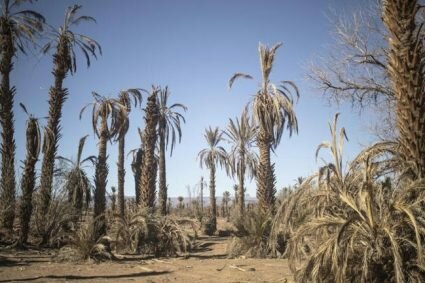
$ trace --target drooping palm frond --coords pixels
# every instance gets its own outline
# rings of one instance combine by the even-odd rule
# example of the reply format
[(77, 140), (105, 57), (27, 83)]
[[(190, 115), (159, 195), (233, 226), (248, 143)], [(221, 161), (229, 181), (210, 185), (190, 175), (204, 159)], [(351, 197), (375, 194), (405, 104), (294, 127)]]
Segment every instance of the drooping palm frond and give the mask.
[(43, 46), (42, 51), (43, 53), (47, 53), (52, 47), (59, 51), (61, 47), (66, 49), (64, 61), (65, 65), (65, 72), (71, 72), (71, 75), (77, 71), (77, 64), (76, 47), (80, 50), (84, 56), (88, 67), (90, 66), (91, 61), (90, 57), (97, 59), (97, 53), (102, 54), (102, 50), (100, 44), (95, 40), (85, 35), (74, 32), (70, 28), (79, 24), (82, 22), (97, 22), (92, 16), (77, 16), (77, 14), (82, 7), (81, 5), (75, 5), (67, 7), (65, 14), (63, 25), (56, 29), (50, 26), (49, 27), (48, 35), (51, 40)]
[(174, 147), (177, 141), (181, 142), (182, 133), (181, 128), (181, 122), (185, 123), (186, 121), (183, 115), (178, 111), (180, 110), (187, 111), (187, 107), (180, 103), (175, 103), (169, 106), (169, 98), (171, 93), (166, 86), (163, 90), (162, 88), (157, 98), (157, 102), (159, 109), (159, 135), (164, 137), (166, 149), (170, 143), (170, 156), (172, 155)]

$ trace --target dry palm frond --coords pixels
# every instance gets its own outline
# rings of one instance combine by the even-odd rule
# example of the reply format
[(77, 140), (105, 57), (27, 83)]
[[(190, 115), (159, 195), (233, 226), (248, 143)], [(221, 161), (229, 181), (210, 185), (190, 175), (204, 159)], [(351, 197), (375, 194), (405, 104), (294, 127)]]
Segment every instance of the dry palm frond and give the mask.
[(145, 254), (153, 254), (156, 256), (167, 256), (176, 255), (179, 253), (185, 253), (189, 252), (192, 246), (191, 240), (187, 233), (184, 229), (180, 221), (172, 217), (157, 216), (144, 209), (137, 209), (128, 213), (125, 218), (117, 217), (113, 226), (113, 230), (116, 238), (116, 248), (121, 249), (129, 249), (130, 252)]
[[(312, 183), (289, 196), (287, 202), (283, 203), (277, 217), (273, 222), (272, 236), (279, 228), (289, 232), (288, 248), (286, 252), (290, 260), (290, 267), (295, 273), (296, 282), (422, 282), (425, 278), (423, 255), (423, 239), (425, 235), (425, 222), (423, 218), (425, 194), (425, 180), (419, 179), (413, 182), (403, 181), (393, 187), (389, 181), (381, 182), (382, 171), (381, 163), (386, 163), (384, 152), (390, 153), (389, 160), (397, 148), (396, 144), (389, 142), (377, 144), (361, 152), (357, 158), (347, 166), (346, 171), (341, 167), (342, 145), (336, 137), (336, 118), (331, 126), (332, 142), (326, 143), (335, 161), (323, 167), (317, 175), (309, 177), (317, 179), (317, 183)], [(303, 222), (293, 225), (298, 216), (293, 203), (304, 208)], [(340, 130), (340, 138), (345, 137), (344, 133)], [(275, 237), (271, 237), (272, 241), (276, 241)]]

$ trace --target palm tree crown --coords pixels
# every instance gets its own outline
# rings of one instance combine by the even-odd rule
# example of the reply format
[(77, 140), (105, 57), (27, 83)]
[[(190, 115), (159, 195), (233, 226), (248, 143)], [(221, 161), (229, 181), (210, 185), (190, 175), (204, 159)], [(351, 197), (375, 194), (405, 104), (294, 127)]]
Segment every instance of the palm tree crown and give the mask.
[[(290, 137), (294, 131), (298, 132), (298, 122), (293, 107), (294, 102), (291, 89), (295, 92), (297, 98), (300, 95), (298, 89), (294, 83), (290, 81), (281, 81), (279, 85), (270, 82), (269, 78), (273, 65), (276, 50), (283, 44), (279, 43), (270, 48), (260, 43), (259, 47), (260, 63), (262, 79), (261, 83), (261, 87), (251, 102), (255, 122), (259, 124), (262, 129), (264, 129), (265, 139), (271, 139), (273, 147), (277, 147), (280, 142), (285, 126), (289, 131)], [(235, 80), (239, 78), (243, 78), (252, 79), (252, 76), (244, 73), (236, 73), (229, 79), (229, 87), (231, 88)]]
[(66, 54), (66, 58), (62, 58), (65, 65), (65, 72), (71, 71), (71, 74), (75, 73), (77, 69), (75, 47), (78, 47), (85, 56), (87, 66), (90, 67), (90, 55), (97, 59), (97, 51), (102, 55), (102, 50), (100, 44), (96, 41), (88, 36), (76, 33), (70, 30), (71, 27), (77, 25), (82, 22), (87, 21), (96, 23), (96, 20), (90, 16), (78, 16), (76, 15), (82, 7), (81, 5), (74, 5), (67, 8), (65, 12), (64, 24), (57, 30), (51, 26), (48, 34), (51, 39), (42, 49), (43, 53), (46, 53), (52, 46), (56, 46), (57, 51), (61, 47), (67, 50)]
[(34, 42), (35, 37), (40, 34), (43, 29), (43, 25), (45, 21), (44, 17), (40, 14), (32, 10), (26, 10), (14, 12), (15, 8), (16, 8), (23, 2), (33, 2), (30, 0), (12, 0), (14, 1), (6, 0), (2, 0), (1, 3), (2, 13), (0, 17), (0, 33), (3, 34), (9, 30), (11, 35), (14, 47), (19, 49), (22, 53), (26, 54), (26, 42)]
[(225, 149), (221, 146), (218, 145), (222, 140), (223, 133), (217, 127), (212, 130), (211, 125), (205, 132), (204, 136), (207, 142), (208, 147), (202, 150), (198, 153), (198, 157), (200, 161), (200, 166), (202, 169), (204, 165), (208, 170), (217, 165), (220, 165), (221, 167), (225, 167), (226, 171), (228, 168), (227, 163), (228, 155)]
[(184, 116), (177, 111), (180, 109), (186, 112), (188, 108), (184, 105), (179, 103), (175, 103), (169, 106), (168, 102), (170, 94), (168, 87), (166, 87), (160, 91), (160, 93), (157, 97), (157, 102), (159, 109), (159, 134), (165, 137), (165, 144), (168, 149), (169, 142), (171, 147), (170, 150), (170, 156), (171, 156), (178, 137), (180, 143), (182, 135), (181, 126), (181, 122), (186, 123)]

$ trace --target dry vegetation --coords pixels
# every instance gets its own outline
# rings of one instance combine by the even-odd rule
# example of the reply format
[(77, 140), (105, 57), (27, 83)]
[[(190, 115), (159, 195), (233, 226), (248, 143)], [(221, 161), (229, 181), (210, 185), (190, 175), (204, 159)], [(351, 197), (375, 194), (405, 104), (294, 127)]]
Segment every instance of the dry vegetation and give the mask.
[[(76, 49), (80, 48), (88, 66), (102, 51), (96, 40), (73, 33), (70, 29), (75, 24), (94, 21), (90, 16), (78, 16), (81, 6), (76, 5), (66, 9), (64, 26), (48, 33), (51, 37), (42, 52), (54, 49), (53, 64), (54, 85), (50, 88), (47, 125), (41, 128), (38, 118), (28, 114), (26, 137), (26, 157), (20, 185), (22, 196), (16, 197), (15, 155), (13, 102), (15, 90), (8, 82), (17, 50), (25, 52), (26, 42), (45, 41), (45, 31), (51, 28), (40, 14), (29, 10), (16, 13), (20, 1), (3, 0), (0, 21), (1, 82), (0, 95), (1, 152), (0, 207), (0, 280), (49, 280), (64, 279), (97, 280), (142, 279), (170, 281), (203, 281), (333, 282), (425, 282), (425, 136), (424, 55), (421, 7), (416, 0), (381, 0), (382, 18), (377, 35), (386, 39), (379, 53), (369, 53), (360, 45), (362, 33), (354, 33), (351, 41), (346, 36), (349, 30), (340, 27), (338, 34), (354, 53), (347, 62), (368, 73), (369, 68), (379, 68), (378, 79), (368, 80), (363, 77), (350, 79), (336, 69), (316, 70), (311, 75), (321, 88), (335, 97), (363, 102), (375, 97), (375, 102), (387, 101), (396, 130), (390, 135), (393, 139), (380, 141), (362, 150), (354, 159), (345, 165), (343, 157), (344, 142), (348, 140), (346, 130), (338, 127), (338, 113), (330, 124), (330, 140), (317, 145), (316, 160), (325, 149), (331, 153), (332, 160), (324, 162), (314, 175), (299, 179), (295, 187), (283, 189), (276, 197), (274, 164), (270, 154), (279, 144), (285, 128), (291, 136), (299, 130), (293, 104), (299, 95), (297, 86), (292, 81), (271, 82), (269, 78), (280, 43), (270, 47), (259, 44), (261, 74), (260, 87), (239, 118), (230, 120), (225, 130), (209, 126), (205, 132), (206, 147), (198, 153), (199, 165), (209, 170), (209, 205), (204, 205), (204, 178), (194, 199), (178, 198), (178, 205), (173, 205), (168, 197), (166, 177), (166, 157), (181, 140), (186, 106), (179, 103), (169, 104), (170, 92), (168, 87), (153, 86), (150, 91), (132, 87), (113, 97), (105, 97), (93, 91), (94, 102), (82, 108), (80, 116), (90, 108), (93, 131), (98, 140), (98, 154), (82, 157), (86, 136), (81, 138), (75, 160), (57, 155), (60, 140), (62, 108), (69, 93), (62, 85), (67, 75), (76, 72)], [(141, 147), (134, 150), (132, 166), (136, 187), (131, 191), (124, 185), (125, 137), (129, 128), (129, 112), (139, 110), (144, 100), (144, 126), (139, 132)], [(107, 198), (108, 168), (108, 144), (118, 142), (118, 193)], [(234, 198), (226, 191), (220, 203), (216, 201), (216, 172), (220, 168), (237, 181)], [(257, 203), (245, 203), (245, 184), (247, 177), (257, 181)], [(236, 78), (253, 79), (249, 74), (237, 73), (228, 80), (231, 88)], [(94, 270), (81, 266), (82, 261), (93, 261), (101, 264)], [(96, 168), (93, 182), (86, 174), (87, 165)], [(35, 169), (41, 152), (43, 157), (39, 176)], [(69, 275), (74, 266), (85, 275)], [(135, 199), (125, 199), (125, 193), (137, 195)], [(51, 265), (49, 269), (40, 269), (47, 260)], [(129, 272), (135, 268), (144, 272)], [(230, 145), (227, 151), (223, 141)]]

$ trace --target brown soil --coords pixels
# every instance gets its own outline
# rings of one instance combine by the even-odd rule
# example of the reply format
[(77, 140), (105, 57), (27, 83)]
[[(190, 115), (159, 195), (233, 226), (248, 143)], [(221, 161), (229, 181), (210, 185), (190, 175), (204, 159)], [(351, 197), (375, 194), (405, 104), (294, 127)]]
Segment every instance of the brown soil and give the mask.
[(291, 273), (288, 267), (287, 260), (279, 259), (227, 259), (225, 251), (228, 238), (218, 237), (200, 237), (199, 242), (199, 249), (187, 258), (180, 257), (155, 259), (137, 256), (119, 256), (118, 260), (96, 263), (92, 261), (75, 263), (67, 262), (54, 262), (56, 251), (40, 251), (32, 250), (22, 251), (6, 250), (0, 251), (0, 282), (66, 282), (70, 281), (77, 282), (220, 282), (293, 282)]

